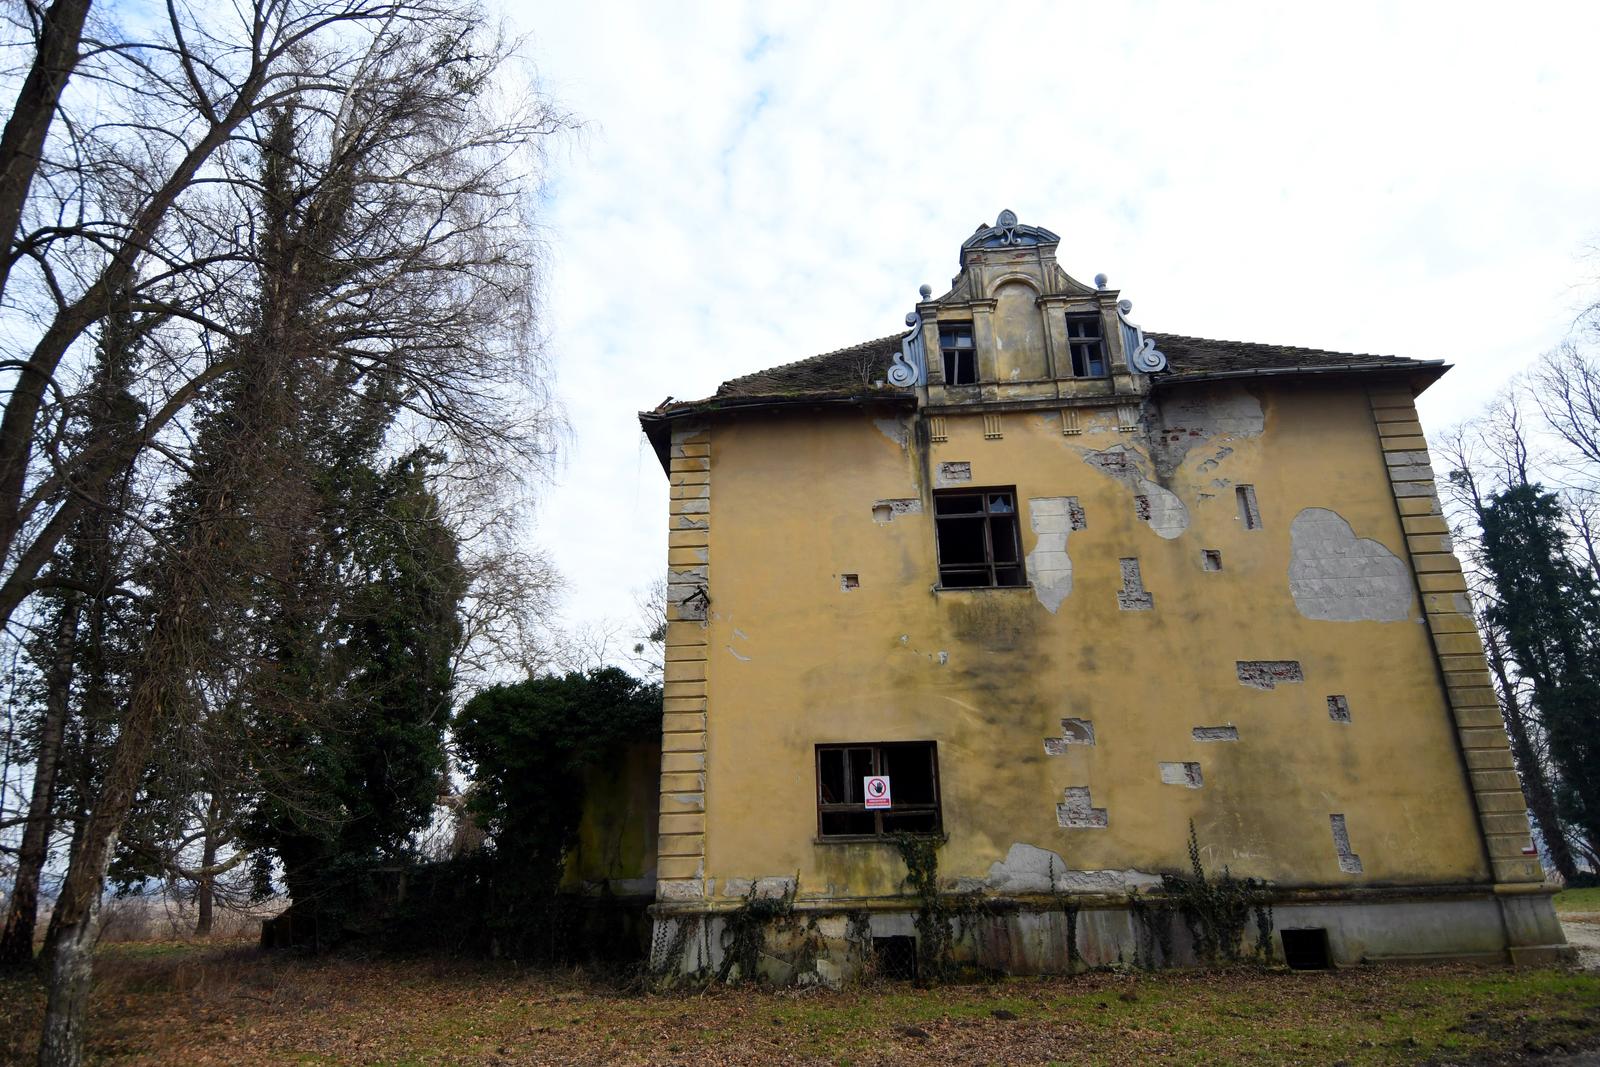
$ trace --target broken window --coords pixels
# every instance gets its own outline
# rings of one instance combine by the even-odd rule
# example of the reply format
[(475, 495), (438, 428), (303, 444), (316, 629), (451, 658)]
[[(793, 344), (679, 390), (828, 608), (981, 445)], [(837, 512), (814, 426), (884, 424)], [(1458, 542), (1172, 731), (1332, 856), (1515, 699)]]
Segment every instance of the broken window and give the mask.
[(1103, 377), (1106, 373), (1106, 362), (1100, 315), (1096, 313), (1083, 314), (1070, 314), (1066, 316), (1072, 371), (1073, 377)]
[(1020, 546), (1016, 497), (1013, 489), (992, 489), (939, 491), (934, 493), (939, 574), (939, 585), (948, 588), (1005, 587), (1026, 585)]
[[(939, 833), (941, 826), (936, 748), (932, 741), (816, 745), (818, 796), (818, 831), (820, 837), (878, 837), (904, 833)], [(889, 777), (891, 806), (887, 809), (866, 809), (863, 779), (880, 775)]]
[(977, 383), (976, 364), (972, 324), (968, 322), (940, 325), (940, 346), (943, 359), (944, 379), (946, 385), (968, 385)]

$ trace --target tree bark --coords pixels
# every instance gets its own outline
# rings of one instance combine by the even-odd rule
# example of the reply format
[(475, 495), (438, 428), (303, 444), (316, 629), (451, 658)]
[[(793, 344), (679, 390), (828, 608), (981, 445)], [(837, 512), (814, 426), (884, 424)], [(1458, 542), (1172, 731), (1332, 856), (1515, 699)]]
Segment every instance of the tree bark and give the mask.
[(4, 294), (12, 259), (12, 247), (17, 235), (23, 211), (62, 92), (78, 62), (82, 31), (92, 0), (56, 0), (44, 14), (33, 64), (22, 84), (0, 140), (0, 238), (5, 241), (4, 254), (0, 259), (0, 297)]
[(45, 1018), (37, 1061), (40, 1067), (81, 1067), (85, 1042), (85, 1023), (92, 980), (93, 955), (99, 933), (101, 910), (100, 888), (97, 884), (82, 916), (71, 928), (61, 933), (48, 948), (51, 959), (51, 978)]
[(48, 674), (44, 719), (42, 723), (26, 824), (18, 855), (18, 867), (3, 934), (0, 934), (0, 965), (20, 966), (32, 963), (37, 917), (39, 880), (48, 855), (49, 840), (53, 827), (52, 814), (61, 747), (69, 705), (78, 622), (78, 597), (69, 593), (62, 601)]
[(1504, 717), (1513, 755), (1523, 784), (1530, 812), (1552, 862), (1564, 879), (1571, 879), (1577, 872), (1543, 762), (1539, 758), (1529, 734), (1524, 714), (1511, 680), (1499, 636), (1490, 625), (1482, 628), (1488, 661), (1497, 681), (1503, 703)]
[(218, 849), (218, 833), (219, 803), (217, 793), (213, 792), (208, 802), (207, 817), (200, 869), (196, 884), (197, 919), (195, 933), (196, 938), (208, 938), (212, 933), (215, 890), (215, 868)]

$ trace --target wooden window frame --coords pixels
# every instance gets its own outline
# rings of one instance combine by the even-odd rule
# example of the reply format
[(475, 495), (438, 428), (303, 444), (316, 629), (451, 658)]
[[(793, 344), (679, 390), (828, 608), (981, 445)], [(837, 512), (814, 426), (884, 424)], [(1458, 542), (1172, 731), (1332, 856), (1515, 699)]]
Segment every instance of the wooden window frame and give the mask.
[[(1109, 359), (1103, 319), (1099, 312), (1076, 312), (1066, 314), (1067, 340), (1070, 367), (1074, 378), (1094, 379), (1107, 377), (1109, 373)], [(1072, 337), (1072, 327), (1074, 323), (1092, 324), (1096, 332), (1093, 336)], [(1097, 352), (1097, 357), (1092, 357), (1086, 353), (1083, 361), (1084, 371), (1079, 371), (1079, 349), (1088, 347), (1092, 343)], [(1100, 373), (1090, 373), (1088, 369), (1092, 358), (1097, 358), (1100, 365)]]
[[(1021, 514), (1020, 501), (1014, 486), (970, 487), (952, 488), (934, 491), (934, 517), (937, 566), (939, 588), (963, 589), (968, 588), (1027, 588), (1028, 582), (1021, 540)], [(946, 522), (981, 522), (983, 527), (985, 558), (984, 563), (944, 563), (939, 524)], [(1013, 519), (1015, 562), (996, 561), (994, 550), (994, 525), (992, 520), (995, 515), (1006, 515)], [(980, 512), (940, 515), (938, 501), (962, 496), (982, 496), (984, 509)], [(946, 571), (976, 572), (985, 570), (988, 575), (988, 583), (980, 585), (948, 585), (945, 581)], [(1003, 493), (1011, 495), (1012, 512), (991, 511), (990, 495)], [(1016, 570), (1017, 581), (1004, 583), (998, 581), (997, 570)]]
[[(941, 359), (941, 366), (945, 385), (965, 386), (978, 384), (979, 379), (976, 355), (975, 335), (973, 323), (969, 321), (950, 321), (939, 324), (939, 335)], [(951, 372), (952, 358), (963, 354), (971, 359), (972, 381), (953, 381)], [(968, 335), (968, 344), (963, 346), (946, 347), (946, 330), (965, 329)], [(959, 367), (959, 359), (953, 364)]]
[[(942, 799), (937, 741), (913, 739), (896, 741), (817, 743), (814, 747), (814, 769), (817, 810), (817, 839), (828, 841), (876, 841), (890, 839), (901, 831), (885, 831), (883, 824), (883, 815), (933, 813), (934, 829), (913, 832), (920, 836), (939, 836), (943, 834)], [(883, 749), (901, 746), (926, 746), (931, 764), (933, 799), (931, 804), (895, 804), (886, 812), (881, 809), (867, 809), (864, 803), (828, 803), (823, 800), (822, 756), (825, 751), (871, 749), (871, 775), (883, 774), (884, 762)], [(873, 814), (875, 830), (869, 834), (830, 834), (824, 831), (824, 814)]]

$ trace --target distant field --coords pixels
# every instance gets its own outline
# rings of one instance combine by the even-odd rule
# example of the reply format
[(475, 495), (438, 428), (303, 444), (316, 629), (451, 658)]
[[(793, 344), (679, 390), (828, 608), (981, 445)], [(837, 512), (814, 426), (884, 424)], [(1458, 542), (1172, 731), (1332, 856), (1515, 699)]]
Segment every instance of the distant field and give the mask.
[[(1020, 979), (923, 991), (901, 986), (822, 992), (735, 990), (653, 995), (604, 989), (576, 975), (535, 975), (507, 966), (418, 961), (294, 960), (260, 956), (250, 947), (200, 948), (113, 945), (103, 953), (92, 1019), (91, 1063), (143, 1064), (630, 1064), (1153, 1063), (1500, 1063), (1600, 1044), (1600, 976), (1575, 971), (1478, 968), (1355, 968), (1329, 974), (1241, 969), (1225, 973), (1093, 974), (1057, 979)], [(0, 981), (0, 1060), (30, 1063), (43, 992), (36, 979)]]
[(1554, 902), (1557, 911), (1568, 913), (1579, 912), (1600, 913), (1600, 888), (1567, 889), (1555, 895)]

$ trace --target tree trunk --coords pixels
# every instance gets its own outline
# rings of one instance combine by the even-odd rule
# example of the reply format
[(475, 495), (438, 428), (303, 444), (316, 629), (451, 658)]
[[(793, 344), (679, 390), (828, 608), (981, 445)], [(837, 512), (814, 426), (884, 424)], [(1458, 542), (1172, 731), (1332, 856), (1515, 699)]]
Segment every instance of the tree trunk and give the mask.
[(207, 819), (199, 876), (196, 883), (197, 921), (194, 935), (198, 938), (208, 938), (212, 933), (215, 889), (215, 868), (218, 849), (218, 832), (219, 804), (217, 794), (214, 790), (208, 802)]
[(33, 177), (36, 173), (61, 94), (77, 63), (82, 30), (91, 5), (90, 0), (55, 0), (43, 17), (33, 64), (22, 84), (0, 140), (0, 241), (4, 241), (0, 263), (0, 295), (3, 295), (12, 259), (12, 251)]
[(0, 965), (21, 966), (32, 962), (37, 917), (39, 880), (48, 855), (49, 840), (53, 827), (52, 815), (60, 752), (68, 712), (78, 620), (77, 596), (69, 593), (61, 603), (47, 681), (45, 710), (35, 762), (35, 771), (26, 824), (19, 850), (16, 878), (0, 944)]
[(37, 1061), (40, 1067), (80, 1067), (83, 1061), (87, 1007), (92, 984), (93, 958), (99, 932), (101, 912), (101, 895), (97, 886), (83, 914), (71, 928), (59, 934), (49, 948), (51, 971), (48, 1000)]
[(1499, 636), (1493, 627), (1485, 626), (1482, 630), (1489, 663), (1494, 673), (1503, 703), (1504, 717), (1513, 755), (1523, 784), (1530, 812), (1552, 862), (1564, 879), (1571, 879), (1577, 871), (1544, 766), (1534, 747), (1521, 706), (1510, 678)]

